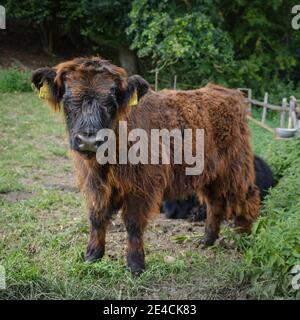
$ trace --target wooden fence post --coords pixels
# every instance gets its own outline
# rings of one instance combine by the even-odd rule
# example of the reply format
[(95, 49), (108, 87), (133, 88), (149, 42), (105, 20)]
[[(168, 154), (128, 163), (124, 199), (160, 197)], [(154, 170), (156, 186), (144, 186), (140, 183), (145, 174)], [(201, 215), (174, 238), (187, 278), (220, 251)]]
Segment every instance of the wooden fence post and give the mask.
[(280, 119), (280, 128), (284, 128), (285, 126), (285, 109), (287, 106), (287, 100), (288, 99), (284, 98), (282, 100), (282, 109)]
[(250, 115), (252, 111), (252, 101), (251, 103), (252, 97), (252, 89), (248, 88), (238, 88), (236, 89), (243, 93), (246, 91), (247, 91), (247, 111)]
[(294, 96), (290, 97), (293, 99), (293, 109), (292, 116), (294, 123), (294, 128), (298, 128), (297, 129), (299, 133), (299, 137), (300, 135), (300, 119), (298, 119), (299, 117), (296, 113), (296, 108), (298, 107), (297, 100)]
[(155, 91), (158, 91), (158, 74), (159, 72), (157, 68), (155, 71)]
[(252, 96), (252, 89), (249, 88), (248, 91), (248, 105), (249, 113), (252, 114), (252, 106), (251, 102)]
[(297, 123), (296, 123), (295, 106), (295, 99), (296, 101), (295, 97), (291, 96), (290, 98), (289, 109), (289, 113), (288, 128), (290, 129), (295, 127)]
[(177, 76), (175, 73), (174, 80), (173, 89), (176, 90), (177, 84)]
[(261, 123), (264, 124), (265, 124), (267, 114), (268, 102), (268, 93), (266, 92), (264, 96), (263, 112), (262, 115)]

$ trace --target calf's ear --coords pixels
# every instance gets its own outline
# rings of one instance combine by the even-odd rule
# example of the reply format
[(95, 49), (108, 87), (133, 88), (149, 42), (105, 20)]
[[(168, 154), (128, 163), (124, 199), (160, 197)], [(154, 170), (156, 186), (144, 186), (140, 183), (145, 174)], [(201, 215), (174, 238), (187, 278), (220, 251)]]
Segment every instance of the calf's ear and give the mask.
[(132, 106), (137, 105), (139, 100), (147, 93), (150, 87), (149, 83), (143, 78), (141, 76), (137, 75), (133, 75), (128, 78), (128, 81), (126, 90), (124, 96), (124, 105), (129, 106), (127, 105)]
[(64, 88), (62, 85), (58, 85), (57, 80), (57, 75), (55, 70), (51, 68), (41, 68), (34, 71), (31, 78), (32, 83), (35, 88), (38, 92), (39, 97), (46, 100), (46, 101), (51, 107), (54, 111), (59, 111), (60, 107), (60, 103), (64, 93)]
[(150, 87), (149, 83), (143, 78), (141, 76), (137, 75), (133, 75), (128, 78), (128, 90), (132, 92), (136, 90), (137, 92), (138, 99), (141, 99), (143, 95), (145, 95), (148, 91)]

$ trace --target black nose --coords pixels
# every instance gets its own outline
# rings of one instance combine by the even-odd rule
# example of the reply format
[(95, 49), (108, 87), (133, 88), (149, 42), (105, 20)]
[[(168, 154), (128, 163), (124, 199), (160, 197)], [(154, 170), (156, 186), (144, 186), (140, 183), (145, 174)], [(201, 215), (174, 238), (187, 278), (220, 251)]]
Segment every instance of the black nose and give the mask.
[(74, 136), (76, 148), (78, 151), (85, 152), (96, 152), (97, 150), (98, 144), (96, 140), (96, 135), (90, 135), (83, 133), (79, 133)]

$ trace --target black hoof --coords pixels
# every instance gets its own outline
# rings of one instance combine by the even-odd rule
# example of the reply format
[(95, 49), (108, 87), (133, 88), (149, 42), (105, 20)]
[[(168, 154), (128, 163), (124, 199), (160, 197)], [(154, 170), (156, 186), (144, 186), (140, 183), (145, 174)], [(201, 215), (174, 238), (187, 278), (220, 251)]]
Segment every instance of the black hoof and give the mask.
[(201, 241), (200, 239), (200, 244), (202, 248), (204, 248), (214, 245), (214, 244), (216, 240), (216, 238), (214, 237), (204, 236), (204, 237)]
[(88, 249), (85, 256), (85, 261), (91, 263), (96, 261), (101, 260), (104, 254), (102, 250), (98, 249)]
[(145, 268), (145, 265), (142, 263), (130, 263), (132, 264), (128, 264), (128, 266), (133, 276), (137, 277), (141, 275), (143, 272)]

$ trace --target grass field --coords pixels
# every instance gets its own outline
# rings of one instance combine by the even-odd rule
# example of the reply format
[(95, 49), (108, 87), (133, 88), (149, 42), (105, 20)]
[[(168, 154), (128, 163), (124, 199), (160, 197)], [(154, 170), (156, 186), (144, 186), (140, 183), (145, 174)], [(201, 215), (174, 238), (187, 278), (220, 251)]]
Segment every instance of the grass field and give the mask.
[[(171, 299), (227, 299), (252, 298), (257, 296), (257, 292), (253, 294), (251, 281), (240, 281), (241, 262), (243, 253), (225, 229), (217, 246), (203, 251), (197, 246), (199, 238), (203, 232), (203, 225), (184, 221), (169, 221), (161, 215), (149, 225), (146, 240), (146, 271), (138, 278), (133, 278), (125, 266), (124, 253), (126, 234), (119, 218), (114, 219), (107, 240), (108, 249), (105, 257), (100, 263), (86, 264), (83, 259), (88, 235), (88, 225), (83, 198), (77, 190), (73, 179), (71, 164), (67, 157), (67, 140), (65, 135), (63, 122), (59, 114), (52, 114), (33, 93), (0, 94), (0, 265), (5, 266), (7, 278), (7, 290), (0, 290), (0, 299), (106, 299), (158, 298)], [(262, 155), (270, 138), (269, 133), (252, 126), (255, 151)]]

